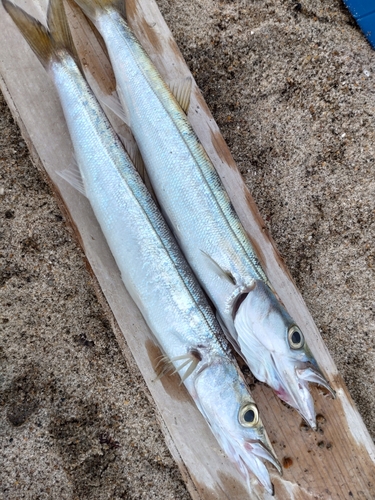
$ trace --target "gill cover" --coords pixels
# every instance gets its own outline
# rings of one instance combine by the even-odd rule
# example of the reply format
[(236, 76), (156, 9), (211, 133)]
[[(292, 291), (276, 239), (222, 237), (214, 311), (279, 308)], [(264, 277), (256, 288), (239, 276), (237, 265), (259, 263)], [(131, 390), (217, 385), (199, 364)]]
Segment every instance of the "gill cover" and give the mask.
[(273, 388), (281, 399), (297, 410), (312, 428), (316, 429), (316, 420), (313, 399), (310, 392), (308, 382), (316, 383), (324, 387), (335, 397), (335, 394), (322, 374), (307, 344), (302, 332), (270, 289), (264, 282), (257, 280), (254, 288), (241, 303), (234, 319), (238, 345), (250, 368), (256, 378), (266, 383)]
[(219, 357), (197, 372), (194, 382), (195, 401), (208, 422), (216, 438), (231, 461), (235, 463), (238, 469), (246, 481), (250, 492), (250, 473), (253, 473), (269, 493), (273, 494), (273, 488), (268, 471), (264, 463), (264, 459), (273, 464), (281, 475), (282, 470), (260, 418), (257, 407), (241, 376), (230, 359)]

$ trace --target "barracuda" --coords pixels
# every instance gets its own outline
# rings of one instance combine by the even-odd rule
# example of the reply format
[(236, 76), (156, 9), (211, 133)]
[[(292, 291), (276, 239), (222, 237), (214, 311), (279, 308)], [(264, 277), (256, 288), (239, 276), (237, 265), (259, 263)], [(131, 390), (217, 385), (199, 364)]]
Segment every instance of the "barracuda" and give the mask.
[(269, 460), (281, 474), (281, 467), (277, 460), (253, 399), (231, 354), (228, 345), (202, 292), (161, 215), (91, 91), (79, 68), (61, 0), (51, 0), (47, 16), (49, 31), (23, 11), (6, 0), (2, 0), (4, 6), (36, 54), (55, 84), (64, 112), (86, 193), (120, 270), (124, 283), (143, 315), (169, 361), (180, 374), (185, 385), (228, 457), (234, 462), (250, 486), (249, 471), (253, 472), (268, 491), (273, 493), (273, 486), (263, 459)]
[(123, 0), (75, 0), (94, 23), (104, 39), (116, 77), (119, 96), (125, 110), (128, 122), (139, 145), (153, 189), (171, 228), (190, 265), (217, 309), (231, 342), (247, 362), (255, 377), (271, 386), (282, 399), (297, 410), (312, 427), (316, 428), (314, 403), (308, 387), (309, 382), (318, 383), (335, 394), (322, 374), (300, 330), (275, 295), (223, 186), (218, 175), (188, 122), (185, 114), (126, 23)]

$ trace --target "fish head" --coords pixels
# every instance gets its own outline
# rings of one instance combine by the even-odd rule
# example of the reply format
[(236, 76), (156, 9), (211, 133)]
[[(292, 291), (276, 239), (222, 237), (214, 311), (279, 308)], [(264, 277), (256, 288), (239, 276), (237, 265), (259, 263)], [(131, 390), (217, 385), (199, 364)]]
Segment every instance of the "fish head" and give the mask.
[(269, 287), (263, 281), (257, 281), (255, 285), (242, 301), (237, 310), (234, 320), (237, 338), (241, 351), (255, 377), (271, 386), (282, 400), (299, 411), (302, 416), (312, 428), (316, 429), (316, 419), (313, 399), (309, 389), (309, 382), (316, 383), (324, 387), (334, 396), (334, 392), (321, 372), (301, 330)]
[(196, 404), (206, 418), (214, 434), (227, 456), (236, 466), (246, 481), (250, 492), (250, 471), (254, 474), (269, 493), (273, 494), (273, 488), (268, 471), (264, 463), (264, 459), (274, 465), (281, 475), (282, 470), (278, 461), (259, 415), (258, 409), (240, 373), (230, 358), (218, 356), (197, 373), (194, 383)]

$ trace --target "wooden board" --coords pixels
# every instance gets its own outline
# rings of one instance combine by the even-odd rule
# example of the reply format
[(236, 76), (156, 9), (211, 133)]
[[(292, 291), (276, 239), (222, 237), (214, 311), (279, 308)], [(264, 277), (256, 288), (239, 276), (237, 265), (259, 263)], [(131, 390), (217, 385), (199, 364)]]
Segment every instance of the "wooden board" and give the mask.
[[(115, 329), (120, 344), (128, 358), (127, 345), (146, 381), (159, 412), (161, 425), (168, 445), (181, 470), (193, 499), (242, 499), (247, 497), (245, 486), (240, 476), (221, 451), (202, 418), (176, 376), (153, 382), (155, 361), (159, 353), (154, 341), (140, 314), (124, 288), (117, 268), (87, 200), (56, 175), (70, 163), (72, 147), (56, 92), (41, 66), (1, 7), (0, 16), (0, 86), (28, 144), (35, 163), (47, 173), (57, 197), (68, 215), (94, 274), (119, 327)], [(263, 222), (222, 137), (197, 87), (193, 84), (192, 99), (188, 117), (217, 169), (241, 219), (277, 292), (304, 332), (315, 356), (338, 395), (335, 401), (313, 388), (313, 394), (319, 418), (319, 432), (307, 431), (297, 413), (283, 406), (268, 388), (259, 383), (254, 392), (270, 436), (280, 460), (286, 467), (282, 478), (272, 471), (277, 499), (311, 499), (375, 498), (375, 449), (372, 441), (302, 299), (265, 228)], [(126, 4), (131, 25), (163, 76), (171, 80), (191, 75), (154, 1), (150, 0), (131, 1)], [(101, 44), (78, 9), (69, 7), (69, 17), (83, 66), (89, 69), (103, 91), (109, 92), (114, 89), (113, 74)], [(24, 0), (17, 3), (43, 21), (46, 4), (45, 0)], [(252, 498), (269, 498), (254, 480)]]

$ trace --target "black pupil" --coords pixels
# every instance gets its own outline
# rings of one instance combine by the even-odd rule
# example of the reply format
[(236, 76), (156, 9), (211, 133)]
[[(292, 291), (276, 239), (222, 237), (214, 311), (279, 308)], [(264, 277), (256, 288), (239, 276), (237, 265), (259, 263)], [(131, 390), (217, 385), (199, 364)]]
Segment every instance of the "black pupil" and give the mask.
[(291, 337), (293, 344), (300, 344), (301, 340), (301, 335), (298, 331), (294, 331)]
[(255, 418), (255, 414), (253, 410), (247, 410), (244, 415), (243, 417), (245, 422), (251, 423), (253, 422)]

